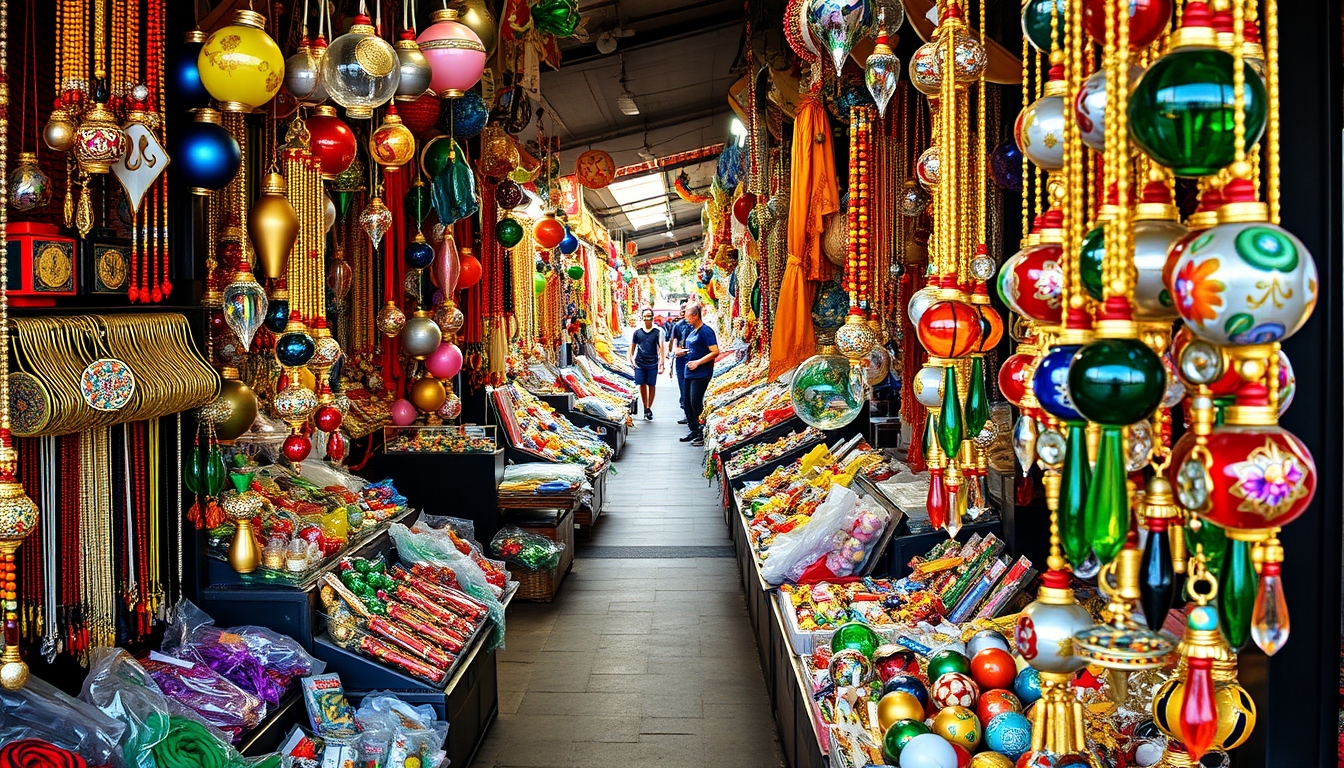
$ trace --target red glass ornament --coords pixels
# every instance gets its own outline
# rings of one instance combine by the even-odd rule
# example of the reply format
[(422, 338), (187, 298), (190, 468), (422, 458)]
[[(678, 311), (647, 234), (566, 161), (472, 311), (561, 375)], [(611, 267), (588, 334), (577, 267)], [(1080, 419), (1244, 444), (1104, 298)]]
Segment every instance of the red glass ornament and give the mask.
[(1063, 256), (1062, 247), (1059, 243), (1042, 243), (1020, 251), (1012, 260), (1010, 274), (1006, 276), (1004, 298), (1013, 310), (1026, 317), (1047, 325), (1060, 324), (1062, 315), (1061, 294), (1063, 283), (1062, 260)]
[(1286, 525), (1301, 516), (1310, 505), (1317, 483), (1317, 474), (1313, 459), (1305, 444), (1290, 432), (1276, 425), (1228, 425), (1215, 428), (1208, 440), (1208, 449), (1213, 461), (1209, 471), (1212, 482), (1209, 492), (1212, 507), (1203, 515), (1205, 519), (1224, 528), (1255, 530)]
[(1034, 356), (1022, 353), (1017, 353), (1006, 359), (1002, 365), (998, 374), (998, 384), (1001, 392), (1007, 400), (1016, 407), (1021, 408), (1023, 400), (1031, 385), (1028, 375)]
[(965, 302), (948, 300), (935, 303), (920, 317), (917, 329), (919, 340), (931, 356), (943, 358), (961, 357), (975, 350), (981, 337), (980, 315), (975, 308)]
[(976, 713), (982, 723), (987, 723), (996, 716), (1005, 712), (1013, 712), (1022, 713), (1022, 704), (1015, 694), (1007, 690), (1001, 689), (992, 689), (982, 693), (977, 703)]
[(930, 521), (935, 530), (942, 529), (946, 523), (948, 506), (948, 499), (943, 480), (943, 470), (939, 468), (929, 468), (930, 480), (926, 506)]
[[(1135, 51), (1148, 47), (1161, 34), (1172, 15), (1173, 7), (1171, 0), (1128, 0), (1129, 13), (1128, 40), (1130, 50)], [(1082, 4), (1083, 24), (1086, 31), (1098, 45), (1105, 45), (1106, 12), (1107, 0), (1084, 0)]]
[(341, 433), (333, 431), (328, 437), (326, 447), (326, 452), (329, 459), (338, 462), (344, 458), (347, 452), (347, 446), (345, 438)]
[(482, 264), (472, 253), (462, 254), (460, 261), (460, 274), (457, 286), (458, 291), (468, 289), (480, 282), (482, 275)]
[(981, 331), (979, 340), (974, 351), (982, 354), (987, 353), (996, 348), (1002, 339), (1004, 331), (1004, 321), (997, 309), (987, 303), (975, 303), (971, 304), (979, 314)]
[(1184, 744), (1191, 757), (1197, 761), (1207, 752), (1216, 737), (1218, 725), (1212, 670), (1213, 659), (1190, 656), (1186, 658), (1187, 674), (1180, 714), (1181, 733), (1184, 738)]
[(323, 178), (330, 180), (349, 168), (355, 159), (357, 151), (357, 141), (353, 130), (337, 117), (334, 107), (317, 107), (316, 113), (305, 121), (310, 134), (310, 148), (319, 161)]
[(742, 225), (746, 226), (748, 216), (757, 203), (756, 196), (752, 193), (748, 192), (743, 194), (734, 201), (732, 208), (734, 218)]
[(292, 462), (297, 463), (301, 462), (309, 456), (312, 447), (309, 439), (302, 435), (294, 434), (287, 437), (283, 444), (282, 453)]
[(535, 225), (533, 234), (538, 246), (548, 250), (557, 247), (564, 238), (565, 234), (565, 226), (557, 219), (549, 215), (539, 220)]
[(325, 405), (318, 408), (314, 415), (314, 423), (319, 430), (329, 433), (335, 432), (340, 426), (342, 422), (342, 415), (339, 410), (332, 406)]
[(398, 111), (402, 118), (403, 124), (414, 134), (417, 139), (425, 139), (437, 131), (435, 127), (441, 112), (441, 102), (438, 96), (427, 93), (412, 101), (408, 102), (399, 102)]
[(977, 653), (970, 663), (970, 673), (973, 680), (983, 688), (996, 689), (1003, 689), (1012, 685), (1017, 672), (1015, 663), (1011, 655), (999, 648), (986, 648)]

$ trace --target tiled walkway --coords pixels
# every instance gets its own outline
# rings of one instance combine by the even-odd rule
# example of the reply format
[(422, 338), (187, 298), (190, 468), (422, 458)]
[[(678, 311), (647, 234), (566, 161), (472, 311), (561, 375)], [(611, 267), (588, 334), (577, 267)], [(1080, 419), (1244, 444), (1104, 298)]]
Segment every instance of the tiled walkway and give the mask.
[(675, 424), (675, 389), (663, 378), (652, 424), (640, 418), (613, 476), (609, 477), (606, 508), (590, 544), (581, 540), (574, 567), (553, 604), (516, 603), (509, 611), (506, 648), (499, 656), (500, 715), (472, 765), (481, 768), (707, 768), (777, 768), (781, 765), (773, 721), (734, 561), (731, 557), (616, 559), (584, 556), (587, 547), (721, 547), (730, 546), (716, 489), (701, 476), (701, 450), (676, 441), (686, 430)]

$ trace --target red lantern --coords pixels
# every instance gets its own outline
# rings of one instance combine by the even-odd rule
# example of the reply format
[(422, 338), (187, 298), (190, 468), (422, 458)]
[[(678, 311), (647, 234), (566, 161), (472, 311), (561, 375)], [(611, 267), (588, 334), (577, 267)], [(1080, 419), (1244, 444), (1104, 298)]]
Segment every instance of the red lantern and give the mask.
[(441, 111), (439, 96), (426, 93), (413, 101), (400, 103), (398, 110), (406, 127), (410, 129), (417, 139), (425, 140), (432, 133), (436, 133), (435, 127)]
[(537, 222), (534, 227), (533, 235), (538, 246), (548, 250), (557, 247), (564, 238), (565, 234), (565, 226), (552, 215), (548, 214)]
[(315, 114), (305, 122), (310, 134), (310, 148), (319, 161), (323, 178), (330, 180), (349, 168), (356, 158), (357, 144), (355, 135), (351, 128), (338, 118), (334, 107), (326, 106), (318, 106)]
[(1011, 269), (1004, 279), (1002, 296), (1012, 309), (1025, 317), (1047, 325), (1060, 324), (1062, 315), (1061, 294), (1063, 283), (1062, 260), (1064, 251), (1059, 243), (1050, 242), (1030, 246), (1017, 254), (1011, 261)]
[(283, 454), (292, 462), (297, 463), (301, 462), (308, 457), (311, 451), (311, 444), (308, 438), (299, 434), (292, 434), (285, 439), (282, 449)]
[(755, 206), (757, 201), (756, 197), (753, 193), (747, 192), (737, 198), (733, 204), (733, 214), (738, 223), (745, 226), (747, 223), (748, 215)]
[(471, 288), (481, 280), (482, 274), (482, 266), (480, 261), (467, 250), (461, 257), (460, 273), (457, 290), (465, 290)]
[(1021, 408), (1023, 400), (1031, 385), (1029, 374), (1034, 357), (1024, 353), (1017, 353), (1006, 359), (1002, 365), (998, 374), (998, 382), (1000, 390), (1006, 399), (1016, 407)]
[(590, 189), (603, 189), (613, 182), (617, 173), (613, 158), (607, 152), (599, 150), (588, 150), (579, 155), (576, 161), (576, 177), (581, 185)]
[(920, 318), (917, 329), (919, 340), (931, 356), (945, 359), (965, 356), (975, 350), (981, 335), (980, 315), (973, 306), (960, 301), (947, 300), (934, 303)]
[[(1129, 15), (1129, 35), (1128, 40), (1130, 51), (1136, 51), (1148, 47), (1161, 34), (1167, 23), (1171, 18), (1173, 9), (1171, 0), (1132, 0), (1128, 3)], [(1088, 34), (1099, 45), (1104, 44), (1106, 29), (1106, 0), (1085, 0), (1082, 4), (1083, 24)]]

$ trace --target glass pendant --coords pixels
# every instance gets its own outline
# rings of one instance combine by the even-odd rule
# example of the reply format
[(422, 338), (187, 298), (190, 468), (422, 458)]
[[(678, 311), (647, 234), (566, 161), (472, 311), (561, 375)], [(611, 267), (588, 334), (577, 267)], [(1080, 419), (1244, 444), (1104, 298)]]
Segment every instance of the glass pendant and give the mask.
[(336, 303), (342, 303), (349, 294), (352, 288), (354, 276), (352, 266), (339, 254), (331, 263), (327, 270), (325, 277), (325, 286)]
[(1252, 615), (1251, 634), (1257, 646), (1268, 655), (1273, 656), (1287, 641), (1290, 630), (1290, 620), (1282, 582), (1281, 563), (1267, 559), (1262, 565), (1259, 588)]
[(445, 299), (452, 299), (461, 275), (461, 259), (451, 230), (445, 229), (439, 242), (435, 249), (435, 255), (431, 267), (431, 276), (434, 282), (443, 293)]
[(929, 468), (929, 487), (926, 499), (926, 507), (931, 525), (937, 530), (941, 529), (946, 525), (948, 510), (948, 501), (946, 488), (943, 477), (943, 470), (939, 468)]
[(222, 452), (217, 446), (211, 448), (208, 455), (203, 476), (204, 484), (202, 489), (207, 496), (218, 496), (224, 487), (228, 474)]
[(377, 35), (370, 19), (362, 14), (357, 16), (349, 32), (331, 41), (322, 60), (323, 82), (331, 99), (345, 108), (347, 117), (351, 119), (370, 119), (374, 109), (386, 104), (396, 93), (400, 74), (398, 54), (392, 45)]
[(375, 195), (360, 215), (359, 220), (360, 227), (369, 237), (375, 248), (379, 247), (384, 235), (392, 227), (392, 213), (383, 202), (379, 196)]
[(900, 69), (900, 61), (894, 54), (889, 44), (885, 23), (885, 10), (879, 10), (879, 30), (873, 51), (866, 60), (864, 66), (864, 75), (865, 83), (878, 108), (880, 116), (884, 117), (886, 107), (896, 90)]
[(296, 314), (292, 316), (289, 324), (284, 333), (277, 339), (275, 352), (277, 360), (285, 367), (294, 368), (306, 365), (312, 358), (315, 352), (315, 342), (303, 324), (301, 317)]
[(868, 0), (805, 0), (804, 12), (807, 27), (814, 44), (828, 52), (838, 74), (842, 72), (850, 52), (855, 44), (871, 27), (872, 19), (871, 7)]
[(1086, 507), (1087, 530), (1092, 549), (1102, 564), (1110, 563), (1125, 545), (1129, 527), (1129, 502), (1123, 458), (1123, 436), (1121, 428), (1113, 426), (1103, 426), (1094, 475), (1088, 491)]
[(1019, 416), (1014, 426), (1013, 435), (1013, 449), (1017, 459), (1019, 468), (1023, 471), (1023, 478), (1027, 476), (1035, 459), (1037, 435), (1038, 432), (1035, 419), (1024, 414)]
[(790, 385), (790, 398), (795, 412), (804, 423), (822, 430), (837, 429), (852, 422), (866, 402), (862, 369), (829, 348), (823, 348), (822, 353), (810, 358), (798, 366)]
[(204, 455), (199, 446), (194, 445), (183, 466), (182, 475), (183, 486), (192, 494), (200, 493), (203, 474), (203, 463)]
[(1241, 651), (1250, 639), (1252, 617), (1258, 586), (1251, 555), (1252, 542), (1232, 538), (1228, 543), (1224, 566), (1219, 575), (1219, 587), (1217, 603), (1220, 629), (1228, 645), (1235, 651)]
[(268, 303), (265, 291), (252, 274), (248, 265), (244, 263), (239, 266), (234, 279), (225, 289), (222, 296), (223, 312), (226, 324), (232, 330), (244, 349), (249, 349), (256, 332), (263, 324), (267, 313)]
[(1065, 556), (1075, 569), (1079, 568), (1086, 559), (1091, 549), (1086, 513), (1086, 505), (1092, 478), (1092, 470), (1088, 458), (1085, 424), (1078, 422), (1068, 424), (1067, 443), (1061, 480), (1060, 495), (1057, 512), (1062, 546)]
[(9, 178), (10, 205), (18, 211), (25, 212), (39, 208), (47, 204), (51, 199), (52, 187), (50, 179), (40, 168), (36, 153), (32, 152), (24, 152), (19, 155), (17, 166)]
[(966, 400), (965, 414), (966, 420), (966, 433), (972, 435), (978, 435), (984, 428), (990, 417), (989, 405), (984, 383), (983, 358), (977, 355), (972, 360), (969, 388)]
[(1140, 589), (1140, 600), (1147, 626), (1155, 633), (1162, 628), (1175, 596), (1175, 574), (1173, 569), (1171, 543), (1167, 520), (1150, 520), (1141, 564)]
[(1191, 757), (1197, 761), (1212, 745), (1217, 733), (1218, 719), (1213, 678), (1213, 654), (1190, 654), (1190, 635), (1194, 632), (1216, 634), (1218, 623), (1214, 610), (1210, 606), (1201, 605), (1191, 611), (1187, 620), (1186, 643), (1187, 649), (1183, 656), (1187, 669), (1183, 698), (1179, 720), (1184, 744)]
[(956, 456), (965, 435), (964, 422), (961, 404), (959, 400), (955, 369), (952, 365), (945, 368), (943, 391), (943, 402), (939, 417), (939, 443), (945, 454), (950, 457)]

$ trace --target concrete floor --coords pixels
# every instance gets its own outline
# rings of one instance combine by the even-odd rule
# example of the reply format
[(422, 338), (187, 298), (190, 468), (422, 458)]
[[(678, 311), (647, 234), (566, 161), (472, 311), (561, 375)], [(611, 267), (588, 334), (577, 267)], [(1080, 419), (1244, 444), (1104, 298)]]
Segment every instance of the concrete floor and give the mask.
[[(677, 420), (675, 386), (663, 379), (651, 424), (640, 417), (613, 475), (608, 478), (606, 507), (590, 543), (580, 540), (575, 566), (551, 604), (515, 602), (508, 614), (506, 647), (499, 655), (500, 714), (472, 764), (475, 768), (706, 768), (779, 768), (782, 764), (772, 716), (733, 557), (680, 557), (676, 547), (730, 547), (716, 488), (702, 477), (702, 450), (676, 441), (687, 430)], [(673, 557), (622, 559), (598, 557), (604, 547), (670, 546)]]

